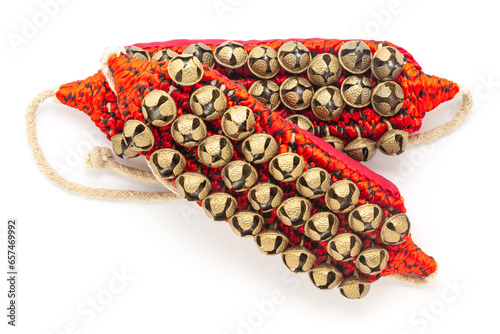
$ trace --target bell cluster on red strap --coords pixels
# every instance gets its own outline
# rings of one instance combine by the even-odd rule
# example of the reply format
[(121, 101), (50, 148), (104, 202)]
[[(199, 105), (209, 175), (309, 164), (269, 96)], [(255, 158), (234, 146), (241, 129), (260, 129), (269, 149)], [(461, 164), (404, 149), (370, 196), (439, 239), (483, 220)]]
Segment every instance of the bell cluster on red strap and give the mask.
[[(215, 47), (214, 51), (202, 42), (188, 45), (172, 67), (171, 76), (174, 81), (178, 80), (173, 74), (178, 72), (179, 67), (187, 64), (181, 60), (191, 55), (195, 64), (189, 72), (183, 70), (184, 84), (194, 84), (200, 76), (200, 66), (196, 59), (212, 68), (217, 65), (223, 67), (232, 80), (243, 83), (251, 76), (257, 79), (248, 89), (250, 93), (272, 110), (276, 110), (280, 104), (284, 106), (289, 116), (287, 120), (312, 133), (318, 132), (310, 119), (301, 113), (306, 109), (311, 111), (318, 121), (325, 121), (325, 127), (321, 132), (327, 132), (323, 139), (358, 161), (367, 161), (373, 157), (377, 148), (386, 155), (400, 154), (405, 150), (409, 135), (407, 131), (394, 128), (387, 119), (397, 114), (403, 106), (404, 94), (399, 84), (395, 82), (404, 67), (405, 59), (399, 50), (392, 46), (383, 46), (373, 53), (364, 41), (346, 41), (337, 52), (318, 53), (313, 59), (312, 53), (303, 43), (292, 41), (285, 42), (277, 49), (264, 45), (255, 46), (248, 54), (244, 45), (231, 41), (226, 41)], [(346, 108), (364, 108), (369, 106), (382, 117), (381, 122), (387, 125), (387, 131), (376, 142), (362, 136), (359, 126), (355, 125), (358, 137), (350, 141), (347, 136), (337, 137), (329, 134), (329, 124), (334, 123)], [(173, 50), (163, 49), (156, 52), (150, 57), (147, 52), (137, 47), (131, 47), (127, 53), (140, 59), (147, 59), (151, 58), (165, 61), (179, 55)], [(243, 67), (248, 68), (250, 74), (245, 78), (231, 77), (232, 71)], [(276, 75), (285, 72), (284, 80), (272, 80)]]
[[(112, 138), (113, 148), (118, 156), (133, 157), (154, 147), (155, 137), (152, 129), (160, 127), (172, 138), (171, 148), (155, 149), (148, 158), (162, 178), (174, 181), (178, 192), (189, 201), (200, 202), (207, 216), (217, 221), (227, 221), (234, 232), (241, 237), (252, 236), (261, 251), (270, 255), (281, 254), (284, 264), (295, 273), (307, 272), (314, 286), (320, 289), (331, 289), (337, 286), (344, 297), (355, 299), (363, 297), (369, 292), (370, 284), (388, 265), (389, 253), (385, 247), (405, 242), (409, 236), (410, 224), (406, 215), (382, 208), (370, 202), (370, 198), (361, 198), (358, 185), (346, 177), (335, 176), (305, 160), (295, 145), (289, 145), (287, 152), (282, 152), (276, 138), (264, 131), (256, 132), (254, 112), (249, 107), (235, 104), (228, 108), (228, 101), (233, 99), (233, 93), (214, 81), (189, 92), (189, 113), (179, 113), (175, 101), (167, 91), (153, 90), (143, 97), (141, 108), (144, 121), (133, 119), (126, 121), (122, 133)], [(309, 51), (302, 43), (286, 42), (277, 51), (269, 47), (256, 47), (248, 54), (241, 44), (228, 41), (221, 44), (214, 51), (202, 43), (187, 46), (183, 55), (170, 50), (161, 50), (152, 55), (137, 47), (127, 48), (127, 54), (143, 61), (155, 60), (168, 62), (168, 75), (178, 86), (193, 86), (202, 79), (204, 71), (202, 63), (212, 68), (216, 63), (229, 68), (247, 66), (259, 78), (271, 78), (282, 68), (293, 74), (307, 71), (309, 80), (298, 76), (288, 77), (278, 89), (272, 81), (257, 81), (250, 90), (259, 99), (265, 98), (270, 109), (282, 102), (290, 109), (298, 110), (312, 106), (315, 114), (330, 120), (347, 104), (359, 108), (371, 103), (377, 112), (387, 115), (397, 113), (401, 105), (401, 88), (393, 81), (401, 72), (403, 58), (397, 49), (383, 46), (374, 55), (362, 40), (347, 42), (340, 48), (339, 55), (321, 54), (312, 59)], [(346, 145), (341, 139), (331, 136), (326, 141), (358, 160), (367, 160), (376, 144), (366, 143), (367, 138), (358, 138)], [(314, 134), (314, 126), (308, 118), (300, 114), (292, 114), (286, 120)], [(353, 74), (345, 79), (340, 88), (333, 86), (340, 75), (341, 67)], [(371, 81), (361, 75), (370, 68), (379, 81), (374, 89)], [(384, 153), (393, 154), (395, 146), (378, 143)], [(187, 159), (197, 161), (197, 171), (186, 170)], [(200, 171), (207, 168), (213, 170), (212, 179)], [(318, 254), (317, 250), (326, 245), (327, 254)], [(299, 242), (290, 240), (290, 235), (299, 236)], [(218, 182), (217, 191), (212, 190), (215, 178)], [(322, 87), (314, 93), (313, 85)], [(196, 156), (186, 152), (193, 148)]]

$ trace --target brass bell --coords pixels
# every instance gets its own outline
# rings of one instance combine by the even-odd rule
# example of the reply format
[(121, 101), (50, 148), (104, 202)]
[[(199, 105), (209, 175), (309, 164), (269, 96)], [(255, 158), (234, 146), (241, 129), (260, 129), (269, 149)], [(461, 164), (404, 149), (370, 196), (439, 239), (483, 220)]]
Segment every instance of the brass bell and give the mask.
[(214, 53), (213, 53), (212, 49), (203, 43), (195, 43), (190, 45), (184, 49), (183, 54), (193, 55), (194, 57), (198, 58), (199, 61), (211, 68), (213, 68), (215, 65)]
[(134, 158), (140, 155), (139, 154), (139, 153), (129, 148), (129, 147), (123, 136), (123, 134), (118, 134), (111, 137), (111, 141), (113, 150), (116, 155), (121, 158), (125, 156), (128, 158)]
[(162, 177), (166, 179), (173, 179), (180, 175), (183, 171), (186, 166), (186, 161), (184, 156), (178, 151), (173, 149), (165, 148), (153, 152), (150, 157), (150, 161), (156, 168)]
[(393, 129), (390, 123), (386, 119), (385, 121), (388, 126), (388, 130), (385, 134), (381, 136), (377, 143), (378, 149), (383, 153), (387, 155), (394, 155), (394, 154), (398, 155), (404, 152), (408, 143), (409, 135), (407, 131), (397, 129)]
[(356, 130), (358, 134), (357, 138), (353, 140), (344, 147), (344, 152), (352, 158), (358, 161), (366, 162), (371, 159), (375, 155), (376, 151), (376, 144), (374, 141), (367, 138), (362, 138), (360, 132), (359, 127), (356, 126)]
[(232, 196), (226, 193), (222, 192), (216, 192), (211, 194), (204, 198), (202, 204), (205, 212), (208, 217), (213, 219), (216, 221), (223, 221), (227, 220), (232, 217), (238, 208), (238, 204), (236, 199)]
[(248, 162), (252, 162), (255, 164), (260, 164), (268, 161), (276, 155), (278, 151), (278, 147), (275, 139), (271, 136), (263, 133), (255, 134), (250, 136), (244, 140), (241, 147), (243, 155)]
[(252, 165), (247, 162), (239, 160), (235, 160), (230, 162), (223, 168), (221, 173), (222, 179), (228, 189), (232, 189), (238, 192), (247, 190), (254, 185), (258, 178), (258, 174), (256, 170)]
[(353, 276), (348, 276), (342, 281), (338, 287), (340, 291), (343, 296), (349, 299), (359, 299), (365, 297), (368, 293), (370, 289), (370, 282), (366, 279)]
[(233, 158), (234, 150), (232, 144), (227, 137), (220, 135), (213, 135), (208, 137), (198, 146), (197, 151), (199, 160), (207, 167), (215, 168), (223, 166), (227, 164)]
[(358, 188), (355, 183), (351, 181), (346, 179), (347, 180), (340, 180), (332, 184), (328, 190), (325, 196), (325, 201), (328, 208), (332, 211), (336, 213), (346, 213), (352, 210), (357, 204), (360, 196), (360, 192)]
[(329, 173), (325, 170), (321, 168), (315, 167), (304, 172), (298, 179), (296, 183), (296, 188), (299, 193), (304, 197), (312, 199), (320, 197), (324, 195), (329, 188), (331, 181), (331, 177)]
[(230, 108), (225, 112), (221, 120), (221, 126), (222, 130), (226, 136), (233, 140), (239, 141), (245, 139), (254, 132), (255, 120), (253, 111), (249, 107), (237, 105)]
[(276, 50), (268, 46), (256, 46), (249, 54), (247, 63), (251, 72), (256, 76), (263, 79), (269, 79), (273, 77), (277, 74), (280, 69), (280, 65), (277, 59), (277, 54)]
[(329, 254), (334, 260), (343, 262), (348, 261), (356, 257), (360, 253), (362, 245), (362, 241), (357, 235), (350, 233), (342, 233), (337, 235), (328, 242), (327, 246), (327, 250)]
[(159, 61), (167, 61), (173, 58), (178, 55), (178, 53), (172, 50), (168, 49), (163, 49), (165, 50), (160, 50), (155, 53), (152, 58), (153, 59)]
[(250, 204), (255, 211), (261, 210), (263, 212), (268, 212), (273, 210), (277, 208), (281, 203), (283, 199), (283, 192), (281, 188), (271, 183), (259, 183), (251, 188), (247, 194), (248, 200)]
[(256, 235), (254, 239), (260, 250), (264, 253), (268, 255), (274, 255), (282, 253), (285, 250), (289, 243), (289, 238), (282, 232), (276, 229), (269, 228), (262, 231)]
[(404, 58), (401, 52), (397, 49), (391, 46), (385, 46), (376, 51), (373, 57), (371, 68), (373, 74), (378, 80), (383, 81), (395, 80), (399, 76), (402, 71), (404, 63)]
[(373, 88), (372, 84), (368, 78), (360, 76), (350, 76), (345, 79), (342, 83), (340, 90), (344, 101), (349, 105), (356, 108), (361, 108), (370, 105)]
[(409, 235), (411, 225), (409, 220), (406, 214), (401, 213), (393, 216), (386, 220), (382, 227), (380, 235), (382, 242), (389, 245), (393, 245), (401, 243), (405, 241), (405, 237)]
[(352, 141), (347, 145), (345, 146), (344, 151), (345, 153), (355, 160), (364, 162), (369, 160), (373, 157), (376, 152), (376, 143), (370, 139), (364, 138), (357, 138)]
[(332, 54), (328, 53), (319, 54), (312, 60), (307, 69), (307, 74), (309, 79), (314, 85), (319, 86), (326, 86), (334, 84), (339, 78), (342, 72), (342, 68), (339, 61), (337, 57)]
[(311, 106), (313, 113), (319, 118), (326, 121), (334, 119), (341, 115), (344, 109), (345, 104), (339, 89), (333, 86), (327, 86), (319, 89), (314, 95), (312, 99)]
[(329, 135), (327, 135), (321, 138), (321, 139), (330, 144), (336, 149), (342, 152), (343, 150), (344, 152), (345, 145), (344, 141), (341, 139), (337, 137)]
[(229, 219), (229, 223), (231, 228), (234, 233), (241, 237), (245, 237), (254, 236), (258, 234), (261, 230), (264, 223), (264, 218), (259, 214), (255, 212), (251, 211), (240, 211), (235, 214)]
[(185, 198), (189, 201), (200, 201), (207, 197), (211, 190), (212, 186), (209, 178), (202, 174), (194, 172), (185, 172), (177, 177), (175, 183), (177, 191)]
[(222, 91), (218, 88), (214, 86), (208, 85), (199, 88), (193, 92), (190, 98), (189, 102), (192, 113), (197, 116), (206, 121), (210, 121), (214, 120), (218, 118), (223, 114), (227, 107), (227, 101), (226, 97)]
[(354, 232), (362, 233), (366, 233), (371, 232), (378, 228), (382, 222), (383, 216), (382, 209), (378, 205), (374, 204), (365, 204), (355, 208), (354, 210), (349, 213), (348, 220), (349, 225)]
[(294, 196), (289, 198), (283, 202), (278, 208), (277, 213), (279, 220), (284, 224), (296, 228), (304, 225), (311, 215), (312, 205), (310, 201), (302, 197), (298, 197)]
[(376, 86), (371, 97), (371, 101), (373, 108), (376, 112), (382, 116), (387, 117), (393, 116), (398, 113), (401, 109), (404, 103), (404, 93), (400, 85), (394, 82), (390, 81), (386, 81), (381, 83)]
[(126, 50), (125, 50), (128, 55), (136, 59), (144, 61), (150, 61), (150, 57), (148, 52), (141, 48), (136, 46), (133, 46), (126, 48)]
[(296, 273), (307, 272), (313, 267), (315, 262), (317, 258), (316, 255), (307, 248), (301, 245), (290, 247), (283, 252), (282, 257), (284, 263), (291, 271)]
[(280, 89), (280, 97), (284, 105), (288, 108), (294, 110), (301, 110), (305, 109), (309, 107), (314, 93), (313, 87), (309, 81), (301, 77), (292, 76), (288, 78), (281, 84)]
[(363, 73), (370, 68), (371, 63), (372, 55), (371, 51), (367, 44), (362, 41), (348, 41), (343, 44), (339, 50), (339, 60), (343, 68), (349, 72), (355, 74), (359, 74)]
[(276, 155), (271, 161), (269, 165), (269, 170), (274, 179), (281, 182), (291, 182), (297, 179), (303, 172), (305, 165), (303, 158), (299, 155), (295, 153), (281, 153), (283, 154)]
[(198, 82), (202, 79), (204, 71), (201, 62), (195, 56), (191, 55), (184, 54), (180, 54), (171, 59), (167, 66), (167, 70), (168, 74), (173, 81), (177, 84), (183, 86), (191, 86)]
[(288, 41), (281, 46), (278, 51), (278, 60), (281, 66), (287, 71), (294, 74), (300, 73), (304, 71), (308, 66), (311, 59), (311, 55), (309, 49), (303, 44), (299, 42), (292, 41)]
[(171, 129), (171, 133), (175, 141), (179, 144), (186, 147), (193, 147), (199, 145), (200, 142), (205, 139), (207, 134), (207, 130), (204, 122), (199, 117), (192, 115), (187, 114), (178, 117), (173, 123)]
[(339, 226), (340, 222), (337, 216), (331, 212), (318, 212), (308, 219), (304, 227), (304, 232), (309, 239), (316, 241), (323, 242), (330, 239), (337, 233)]
[(230, 41), (226, 41), (221, 44), (216, 48), (214, 53), (215, 59), (219, 64), (225, 67), (232, 68), (232, 69), (242, 67), (247, 61), (248, 55), (245, 48), (242, 44)]
[(337, 286), (340, 282), (343, 276), (341, 271), (334, 266), (330, 263), (322, 263), (317, 265), (316, 265), (309, 271), (309, 275), (310, 279), (315, 286), (320, 289), (325, 290), (329, 290)]
[(147, 122), (153, 125), (158, 127), (165, 126), (169, 124), (174, 120), (177, 115), (177, 107), (175, 102), (171, 96), (164, 91), (160, 90), (153, 90), (144, 97), (141, 108), (144, 118)]
[(270, 80), (259, 80), (252, 84), (248, 92), (271, 110), (275, 110), (279, 106), (281, 102), (279, 94), (279, 86), (274, 82)]
[(303, 115), (298, 114), (294, 114), (287, 117), (286, 120), (296, 125), (300, 128), (309, 132), (313, 134), (315, 133), (314, 125), (313, 124), (308, 118)]
[(388, 251), (382, 248), (377, 248), (373, 247), (365, 249), (360, 253), (356, 259), (355, 264), (356, 268), (362, 273), (368, 275), (374, 275), (379, 273), (383, 271), (387, 265), (387, 262), (389, 258), (389, 254)]
[(138, 152), (145, 151), (149, 151), (153, 147), (155, 140), (153, 133), (149, 127), (141, 121), (131, 119), (125, 122), (123, 130), (123, 136), (126, 143), (130, 150)]

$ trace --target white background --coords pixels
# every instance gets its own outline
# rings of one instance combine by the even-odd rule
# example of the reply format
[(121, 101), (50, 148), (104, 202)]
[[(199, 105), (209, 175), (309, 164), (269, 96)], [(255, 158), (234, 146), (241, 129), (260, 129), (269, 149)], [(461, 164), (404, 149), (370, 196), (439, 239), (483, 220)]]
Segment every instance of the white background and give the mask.
[[(500, 76), (497, 11), (486, 1), (468, 1), (463, 5), (454, 1), (271, 1), (229, 0), (187, 1), (61, 1), (45, 10), (39, 1), (29, 0), (3, 3), (0, 18), (2, 28), (1, 77), (2, 108), (1, 147), (0, 258), (2, 271), (0, 289), (1, 333), (70, 333), (329, 333), (425, 333), (497, 331), (498, 307), (493, 306), (500, 296), (497, 282), (499, 271), (497, 238), (498, 224), (498, 140)], [(210, 221), (196, 204), (184, 202), (154, 203), (115, 202), (81, 197), (58, 188), (38, 171), (26, 141), (24, 115), (27, 104), (41, 90), (92, 75), (100, 68), (99, 59), (104, 47), (181, 38), (259, 39), (294, 37), (353, 38), (388, 40), (409, 50), (427, 73), (453, 80), (471, 89), (476, 103), (467, 121), (454, 132), (435, 143), (411, 148), (399, 157), (386, 157), (379, 153), (367, 166), (394, 181), (403, 195), (413, 227), (412, 237), (423, 250), (437, 259), (441, 266), (438, 277), (428, 286), (414, 287), (386, 277), (376, 282), (365, 299), (353, 302), (342, 297), (337, 290), (321, 291), (314, 288), (306, 275), (291, 275), (278, 257), (262, 256), (252, 240), (237, 238), (226, 224)], [(92, 186), (122, 189), (162, 189), (129, 181), (104, 170), (83, 169), (83, 152), (94, 145), (110, 145), (85, 114), (69, 107), (47, 102), (38, 110), (38, 135), (48, 159), (68, 178)], [(18, 327), (6, 326), (6, 222), (11, 216), (18, 219), (19, 244)], [(430, 129), (450, 118), (460, 105), (457, 101), (444, 104), (425, 118), (422, 130)], [(25, 31), (30, 23), (39, 25), (34, 32)], [(24, 38), (16, 47), (8, 38)]]

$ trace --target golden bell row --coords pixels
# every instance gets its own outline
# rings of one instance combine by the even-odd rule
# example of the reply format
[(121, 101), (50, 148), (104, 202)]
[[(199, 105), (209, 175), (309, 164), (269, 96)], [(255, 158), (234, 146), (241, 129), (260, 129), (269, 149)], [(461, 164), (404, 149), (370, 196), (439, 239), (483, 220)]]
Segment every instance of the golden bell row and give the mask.
[[(269, 46), (260, 45), (255, 47), (248, 53), (242, 44), (231, 41), (226, 41), (217, 46), (214, 51), (203, 43), (190, 44), (181, 54), (194, 56), (201, 62), (212, 68), (217, 63), (224, 67), (234, 69), (247, 65), (250, 71), (257, 77), (263, 79), (271, 79), (278, 73), (281, 68), (292, 74), (298, 74), (307, 70), (307, 74), (312, 83), (318, 86), (330, 85), (336, 82), (339, 78), (343, 69), (352, 74), (362, 74), (369, 69), (378, 81), (388, 81), (396, 79), (401, 72), (405, 62), (404, 57), (398, 49), (390, 46), (382, 46), (373, 54), (367, 44), (362, 41), (355, 40), (344, 42), (338, 52), (338, 57), (330, 53), (323, 53), (316, 55), (313, 60), (310, 50), (300, 42), (292, 41), (284, 42), (277, 51)], [(125, 51), (131, 56), (143, 60), (155, 59), (161, 61), (166, 61), (176, 57), (178, 53), (168, 49), (158, 51), (152, 57), (144, 50), (133, 45)]]
[[(339, 116), (342, 112), (346, 103), (351, 106), (357, 108), (366, 107), (371, 103), (374, 110), (382, 116), (387, 117), (395, 115), (403, 105), (404, 95), (400, 86), (389, 79), (393, 77), (394, 72), (383, 66), (373, 73), (392, 73), (373, 89), (372, 83), (365, 77), (353, 75), (346, 78), (339, 89), (331, 85), (337, 81), (340, 76), (340, 64), (337, 71), (328, 68), (337, 63), (352, 64), (353, 68), (351, 72), (356, 74), (363, 73), (353, 69), (361, 63), (366, 49), (371, 56), (370, 51), (364, 42), (360, 42), (354, 49), (349, 48), (352, 42), (347, 42), (341, 47), (339, 54), (344, 54), (340, 62), (333, 54), (319, 54), (311, 63), (308, 72), (310, 82), (303, 77), (291, 76), (284, 81), (279, 90), (279, 96), (286, 107), (292, 110), (303, 110), (310, 106), (317, 117), (323, 120), (331, 120)], [(173, 56), (167, 68), (168, 72), (173, 81), (181, 85), (192, 85), (200, 81), (203, 75), (203, 70), (200, 60), (206, 59), (209, 48), (204, 44), (188, 46), (184, 54)], [(286, 42), (280, 49), (277, 54), (285, 54), (283, 63), (289, 58), (298, 57), (305, 47), (301, 43), (293, 42)], [(387, 55), (387, 66), (400, 63), (390, 57), (397, 51), (398, 59), (402, 61), (402, 55), (394, 47), (382, 47), (375, 55), (375, 60), (382, 58), (376, 54)], [(252, 64), (260, 64), (263, 60), (259, 60), (253, 63), (251, 55), (255, 52), (269, 60), (268, 52), (276, 52), (270, 47), (258, 46), (252, 50), (248, 58), (249, 66), (252, 71)], [(241, 57), (230, 53), (245, 49), (240, 44), (227, 42), (220, 53), (216, 50), (215, 54), (230, 54), (237, 59)], [(128, 48), (131, 55), (143, 59), (147, 51)], [(266, 104), (273, 110), (280, 104), (275, 98), (272, 104), (269, 98)], [(293, 62), (289, 61), (290, 65), (299, 66), (303, 63), (302, 58)], [(319, 86), (323, 86), (315, 95), (311, 82)], [(276, 84), (267, 83), (268, 89), (275, 89)], [(269, 79), (273, 76), (259, 75), (258, 78)], [(399, 75), (402, 67), (398, 68), (393, 80)], [(260, 90), (257, 86), (249, 91), (256, 93)], [(154, 54), (153, 59), (165, 59)], [(200, 52), (194, 52), (197, 45)], [(231, 61), (221, 63), (227, 66)], [(299, 73), (290, 67), (292, 73)], [(156, 54), (165, 54), (163, 50)], [(317, 84), (321, 78), (323, 84)], [(266, 66), (260, 66), (255, 65), (259, 68)], [(384, 67), (385, 71), (379, 70)]]

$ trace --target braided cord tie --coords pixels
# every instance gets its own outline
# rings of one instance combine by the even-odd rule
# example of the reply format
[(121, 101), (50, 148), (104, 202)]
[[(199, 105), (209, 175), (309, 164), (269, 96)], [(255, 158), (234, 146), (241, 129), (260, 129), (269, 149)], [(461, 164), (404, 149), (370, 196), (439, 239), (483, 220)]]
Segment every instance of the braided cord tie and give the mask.
[(457, 96), (461, 96), (462, 100), (462, 104), (458, 112), (454, 116), (451, 120), (435, 128), (421, 134), (417, 134), (410, 136), (408, 146), (418, 145), (430, 142), (438, 139), (442, 137), (448, 133), (452, 131), (461, 124), (467, 117), (473, 105), (471, 91), (466, 87), (459, 85), (460, 89)]

